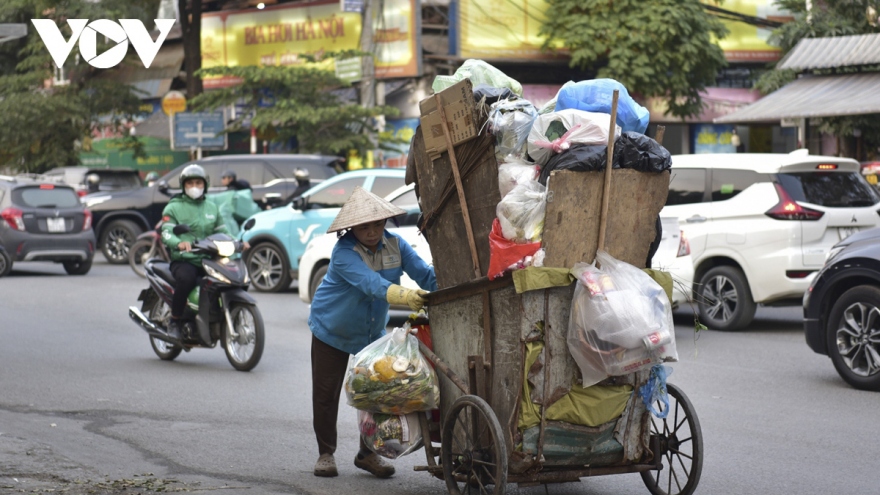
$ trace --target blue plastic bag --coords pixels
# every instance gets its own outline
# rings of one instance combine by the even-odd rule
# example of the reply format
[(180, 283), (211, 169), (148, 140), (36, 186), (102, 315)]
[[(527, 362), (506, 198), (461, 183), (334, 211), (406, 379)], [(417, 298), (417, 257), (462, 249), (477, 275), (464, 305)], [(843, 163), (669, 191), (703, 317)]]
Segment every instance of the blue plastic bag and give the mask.
[[(646, 383), (639, 388), (639, 392), (646, 407), (654, 416), (661, 419), (666, 418), (669, 412), (669, 404), (666, 384), (667, 376), (672, 373), (672, 368), (658, 364), (652, 367), (649, 377)], [(653, 405), (657, 402), (663, 405), (659, 412)]]
[(648, 110), (636, 102), (628, 93), (627, 89), (619, 82), (613, 79), (593, 79), (565, 85), (559, 90), (556, 100), (556, 111), (572, 108), (593, 112), (610, 114), (615, 89), (619, 90), (617, 117), (616, 124), (620, 126), (623, 132), (633, 131), (644, 134), (647, 129), (650, 115)]

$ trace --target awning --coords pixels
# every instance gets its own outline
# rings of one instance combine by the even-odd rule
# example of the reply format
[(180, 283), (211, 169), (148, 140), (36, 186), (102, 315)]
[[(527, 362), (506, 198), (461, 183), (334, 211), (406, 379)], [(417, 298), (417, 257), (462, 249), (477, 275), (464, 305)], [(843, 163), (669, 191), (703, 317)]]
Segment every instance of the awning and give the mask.
[(789, 69), (801, 71), (814, 69), (864, 65), (880, 64), (880, 34), (860, 35), (801, 39), (797, 44), (779, 63), (775, 68), (779, 69)]
[(714, 123), (735, 123), (770, 122), (791, 119), (853, 115), (880, 113), (880, 73), (865, 73), (861, 74), (822, 76), (808, 76), (802, 77), (746, 107), (728, 115), (714, 119)]

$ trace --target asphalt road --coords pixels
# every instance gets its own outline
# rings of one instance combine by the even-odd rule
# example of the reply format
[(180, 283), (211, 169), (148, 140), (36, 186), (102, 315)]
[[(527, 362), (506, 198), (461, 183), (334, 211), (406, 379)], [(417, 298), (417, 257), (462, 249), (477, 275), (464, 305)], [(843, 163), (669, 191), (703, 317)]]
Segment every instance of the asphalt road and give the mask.
[[(445, 483), (411, 467), (425, 463), (423, 450), (394, 461), (398, 473), (390, 480), (378, 480), (352, 466), (357, 444), (355, 411), (343, 405), (340, 416), (339, 478), (321, 479), (310, 474), (317, 455), (311, 427), (308, 310), (294, 291), (278, 294), (256, 294), (268, 331), (263, 361), (250, 373), (235, 372), (220, 348), (192, 350), (169, 363), (155, 358), (145, 333), (128, 320), (127, 310), (146, 283), (125, 266), (110, 266), (100, 259), (86, 277), (67, 276), (59, 265), (33, 263), (16, 265), (12, 274), (0, 280), (0, 333), (6, 345), (0, 370), (0, 493), (120, 494), (166, 492), (219, 492), (225, 495), (282, 493), (372, 495), (445, 494)], [(676, 313), (676, 335), (680, 359), (669, 380), (684, 389), (698, 412), (704, 437), (704, 468), (697, 494), (814, 494), (879, 492), (875, 461), (880, 457), (880, 430), (876, 426), (880, 394), (852, 390), (838, 378), (829, 359), (813, 354), (804, 343), (798, 309), (762, 309), (750, 330), (732, 333), (710, 331), (694, 336), (692, 315), (683, 310)], [(578, 483), (518, 489), (510, 485), (508, 494), (648, 494), (638, 474), (585, 479)]]

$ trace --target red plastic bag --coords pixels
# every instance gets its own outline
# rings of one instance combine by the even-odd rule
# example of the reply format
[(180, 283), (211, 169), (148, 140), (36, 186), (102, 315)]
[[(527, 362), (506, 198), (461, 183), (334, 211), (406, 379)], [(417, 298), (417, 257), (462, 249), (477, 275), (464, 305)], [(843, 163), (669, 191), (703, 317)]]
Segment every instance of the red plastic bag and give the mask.
[(528, 256), (534, 255), (539, 250), (541, 246), (540, 242), (521, 244), (505, 239), (502, 235), (502, 231), (499, 220), (497, 218), (493, 220), (492, 230), (489, 235), (490, 253), (490, 264), (488, 274), (490, 280), (500, 277), (510, 266)]

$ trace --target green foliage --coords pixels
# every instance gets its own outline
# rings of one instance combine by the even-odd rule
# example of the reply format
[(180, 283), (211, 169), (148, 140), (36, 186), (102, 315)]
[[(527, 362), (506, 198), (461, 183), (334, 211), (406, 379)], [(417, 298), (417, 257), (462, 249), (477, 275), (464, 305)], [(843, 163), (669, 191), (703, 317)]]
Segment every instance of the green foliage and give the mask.
[[(347, 85), (337, 78), (332, 70), (310, 65), (282, 67), (216, 67), (199, 70), (197, 76), (234, 76), (244, 80), (240, 85), (200, 94), (190, 102), (195, 110), (220, 108), (242, 101), (246, 109), (229, 124), (227, 132), (240, 130), (245, 120), (249, 120), (259, 131), (273, 140), (283, 142), (295, 136), (302, 152), (310, 152), (334, 154), (354, 149), (362, 151), (375, 148), (376, 130), (373, 119), (379, 115), (396, 116), (399, 110), (392, 107), (365, 108), (359, 105), (344, 101), (337, 90)], [(272, 106), (260, 106), (260, 99), (272, 99)], [(340, 54), (326, 54), (331, 57)]]
[[(54, 167), (77, 164), (79, 147), (89, 143), (92, 130), (109, 126), (118, 131), (138, 110), (140, 100), (128, 86), (114, 83), (110, 71), (95, 69), (85, 63), (76, 63), (76, 45), (65, 66), (65, 75), (71, 82), (67, 85), (53, 87), (50, 83), (55, 68), (48, 51), (30, 21), (36, 18), (50, 18), (57, 21), (65, 38), (70, 38), (70, 30), (65, 20), (71, 18), (100, 19), (138, 18), (149, 27), (158, 8), (158, 0), (103, 0), (99, 3), (82, 0), (3, 0), (0, 4), (0, 23), (28, 23), (28, 35), (22, 39), (0, 44), (0, 160), (0, 166), (23, 172), (42, 172)], [(138, 154), (142, 149), (136, 139), (127, 137), (126, 144)], [(110, 46), (100, 46), (103, 38), (99, 38), (99, 53)]]
[(698, 92), (714, 83), (719, 69), (727, 65), (723, 52), (714, 41), (727, 35), (727, 28), (716, 18), (706, 13), (698, 0), (548, 0), (548, 17), (540, 32), (548, 38), (543, 48), (550, 49), (553, 40), (560, 40), (571, 53), (571, 66), (596, 70), (598, 78), (612, 78), (618, 80), (631, 92), (645, 97), (662, 97), (668, 102), (669, 114), (679, 117), (695, 115), (702, 111), (702, 102)]

